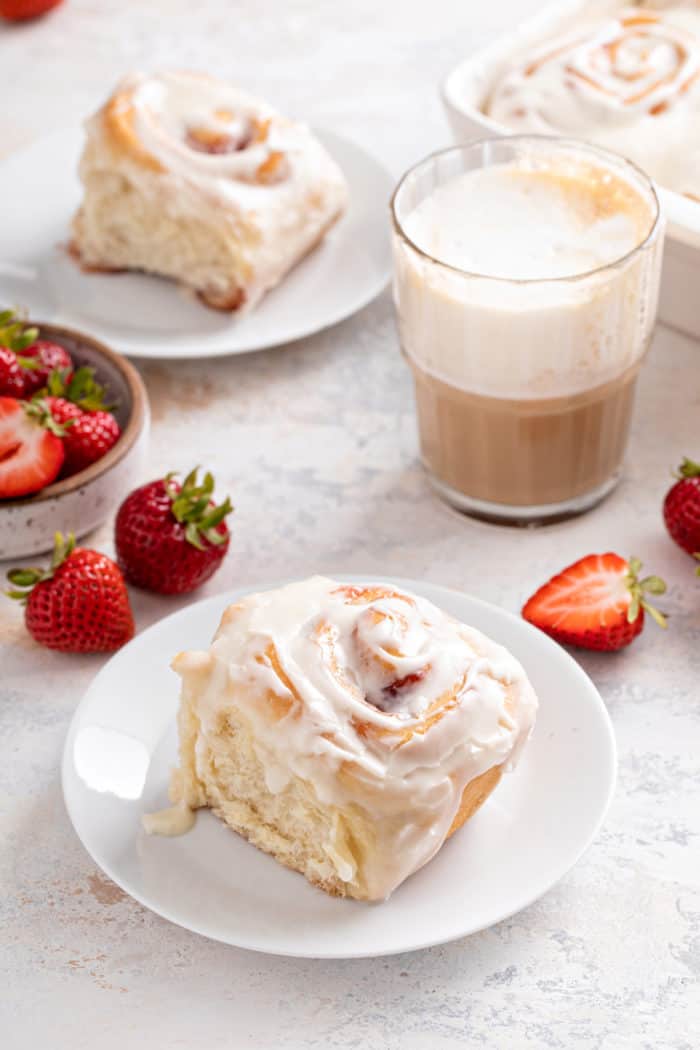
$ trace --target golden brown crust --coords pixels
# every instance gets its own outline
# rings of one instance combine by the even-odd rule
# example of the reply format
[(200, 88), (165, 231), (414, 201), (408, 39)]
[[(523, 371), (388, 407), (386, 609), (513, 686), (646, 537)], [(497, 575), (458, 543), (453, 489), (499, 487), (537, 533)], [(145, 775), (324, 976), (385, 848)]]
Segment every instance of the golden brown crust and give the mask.
[(199, 299), (208, 307), (224, 312), (235, 312), (242, 308), (246, 300), (246, 294), (244, 289), (239, 287), (224, 294), (212, 292), (211, 290), (198, 290), (197, 293)]
[(125, 267), (109, 266), (98, 264), (91, 264), (85, 261), (76, 242), (72, 239), (66, 246), (66, 252), (77, 264), (84, 273), (89, 274), (119, 274), (129, 272)]
[(451, 837), (481, 807), (499, 783), (503, 770), (503, 765), (497, 765), (472, 780), (465, 786), (459, 808), (448, 833), (447, 838)]
[[(208, 307), (224, 312), (237, 312), (245, 303), (246, 298), (245, 291), (241, 288), (236, 288), (233, 292), (229, 292), (225, 295), (211, 293), (204, 290), (196, 290), (197, 297)], [(85, 274), (102, 274), (100, 275), (146, 272), (137, 268), (131, 268), (92, 263), (85, 261), (75, 241), (71, 241), (66, 247), (67, 253)]]
[(107, 102), (101, 112), (101, 117), (103, 130), (113, 149), (117, 152), (127, 154), (134, 163), (150, 170), (160, 172), (164, 170), (159, 161), (142, 146), (134, 127), (135, 113), (132, 101), (133, 90), (128, 87), (116, 92)]

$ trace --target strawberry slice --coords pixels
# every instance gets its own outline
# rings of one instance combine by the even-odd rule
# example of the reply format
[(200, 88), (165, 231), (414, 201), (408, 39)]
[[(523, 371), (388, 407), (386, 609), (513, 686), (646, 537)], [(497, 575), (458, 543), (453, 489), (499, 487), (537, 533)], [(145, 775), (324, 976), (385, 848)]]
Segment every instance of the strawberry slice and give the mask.
[(0, 396), (0, 499), (16, 498), (34, 493), (51, 483), (58, 475), (64, 460), (64, 450), (61, 438), (54, 432), (55, 424), (47, 421), (31, 411), (29, 406), (14, 398)]
[(647, 601), (646, 594), (663, 594), (666, 589), (665, 582), (655, 575), (638, 579), (641, 563), (636, 557), (628, 561), (613, 552), (589, 555), (572, 564), (539, 588), (523, 607), (522, 614), (525, 619), (558, 641), (573, 646), (602, 651), (616, 651), (631, 643), (643, 629), (645, 610), (662, 627), (666, 626), (666, 618)]

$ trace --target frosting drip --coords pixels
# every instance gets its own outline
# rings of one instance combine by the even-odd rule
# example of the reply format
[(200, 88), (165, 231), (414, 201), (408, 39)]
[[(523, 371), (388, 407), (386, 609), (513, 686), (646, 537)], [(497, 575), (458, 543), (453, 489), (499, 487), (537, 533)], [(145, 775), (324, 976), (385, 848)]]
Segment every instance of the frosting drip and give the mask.
[[(278, 793), (294, 775), (313, 785), (319, 801), (342, 812), (354, 806), (369, 813), (380, 829), (364, 875), (374, 897), (386, 896), (403, 880), (432, 857), (447, 836), (468, 782), (495, 766), (512, 766), (534, 723), (537, 700), (520, 664), (502, 647), (445, 614), (423, 598), (380, 585), (345, 586), (319, 576), (274, 591), (252, 595), (227, 610), (209, 652), (182, 653), (173, 665), (195, 694), (199, 731), (195, 761), (206, 763), (209, 734), (217, 735), (229, 709), (238, 707), (251, 727), (257, 755), (266, 770), (268, 790)], [(341, 878), (349, 882), (348, 857), (341, 854), (336, 868)], [(324, 848), (331, 859), (338, 852), (332, 840)]]
[(142, 825), (146, 833), (150, 835), (156, 835), (169, 837), (178, 836), (187, 832), (195, 825), (196, 815), (183, 801), (175, 805), (152, 813), (142, 815)]

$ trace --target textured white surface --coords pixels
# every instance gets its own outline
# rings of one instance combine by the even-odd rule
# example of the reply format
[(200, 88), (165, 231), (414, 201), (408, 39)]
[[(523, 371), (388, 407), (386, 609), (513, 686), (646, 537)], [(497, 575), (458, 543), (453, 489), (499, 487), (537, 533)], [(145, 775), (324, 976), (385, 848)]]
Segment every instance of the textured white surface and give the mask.
[[(451, 1050), (456, 1047), (695, 1050), (700, 1028), (700, 693), (700, 587), (688, 558), (667, 540), (659, 513), (670, 469), (683, 453), (700, 455), (700, 351), (692, 341), (660, 329), (642, 383), (626, 480), (606, 504), (579, 521), (523, 534), (463, 521), (436, 501), (417, 465), (409, 376), (399, 356), (388, 294), (352, 321), (295, 346), (219, 363), (145, 366), (154, 415), (149, 474), (202, 461), (214, 467), (236, 503), (233, 547), (225, 567), (201, 594), (312, 571), (392, 572), (458, 586), (513, 610), (548, 573), (592, 548), (635, 552), (668, 580), (671, 627), (666, 637), (651, 626), (627, 654), (581, 658), (609, 705), (621, 755), (618, 790), (607, 823), (586, 857), (558, 887), (527, 911), (493, 929), (447, 947), (387, 960), (321, 963), (269, 958), (218, 946), (168, 924), (134, 904), (94, 869), (67, 822), (58, 784), (59, 756), (68, 719), (101, 659), (64, 657), (38, 649), (25, 637), (19, 610), (0, 605), (0, 954), (1, 960), (0, 1031), (7, 1050), (118, 1050), (356, 1048), (364, 1050)], [(283, 4), (191, 0), (70, 0), (48, 20), (19, 29), (0, 27), (0, 136), (3, 152), (83, 115), (129, 66), (192, 65), (230, 76), (301, 117), (335, 126), (376, 152), (397, 173), (417, 157), (448, 142), (435, 84), (462, 55), (537, 8), (535, 0), (427, 4), (290, 0)], [(134, 600), (139, 628), (178, 605), (141, 594)], [(109, 550), (109, 528), (93, 538)]]

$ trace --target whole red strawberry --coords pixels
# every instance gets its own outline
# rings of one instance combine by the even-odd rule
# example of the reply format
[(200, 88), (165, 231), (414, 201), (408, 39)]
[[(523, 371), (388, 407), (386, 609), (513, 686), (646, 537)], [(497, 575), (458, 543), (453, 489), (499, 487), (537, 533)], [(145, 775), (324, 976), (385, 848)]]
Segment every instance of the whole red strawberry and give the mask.
[(44, 406), (56, 423), (60, 425), (72, 425), (72, 422), (82, 414), (82, 409), (74, 403), (64, 398), (50, 395), (43, 399), (35, 399), (34, 403)]
[(37, 340), (22, 351), (18, 358), (25, 372), (25, 397), (30, 397), (39, 390), (46, 386), (50, 374), (55, 371), (59, 371), (69, 376), (73, 370), (73, 362), (67, 351), (61, 345), (45, 340)]
[(21, 398), (25, 397), (25, 373), (19, 363), (17, 356), (14, 351), (7, 347), (0, 345), (0, 395)]
[(132, 492), (121, 505), (115, 522), (115, 544), (119, 563), (128, 581), (145, 589), (167, 594), (185, 593), (193, 590), (210, 578), (219, 567), (228, 550), (230, 535), (224, 519), (233, 509), (228, 497), (218, 506), (211, 500), (215, 481), (210, 473), (206, 473), (203, 482), (199, 485), (196, 467), (180, 485), (171, 473)]
[(646, 594), (663, 594), (666, 589), (664, 581), (654, 575), (638, 580), (641, 563), (636, 557), (628, 561), (613, 552), (598, 555), (589, 555), (572, 564), (539, 588), (522, 609), (522, 615), (528, 621), (562, 643), (584, 648), (605, 651), (616, 651), (630, 644), (643, 628), (645, 610), (662, 627), (666, 626), (666, 618), (647, 601)]
[(107, 411), (96, 411), (92, 412), (82, 412), (72, 420), (71, 425), (66, 427), (64, 439), (65, 459), (61, 477), (72, 476), (103, 457), (113, 446), (121, 435), (121, 430), (114, 416)]
[(663, 507), (664, 520), (669, 533), (675, 542), (692, 556), (700, 553), (700, 463), (684, 458), (677, 472), (677, 480), (667, 493)]
[(25, 328), (19, 315), (12, 309), (0, 311), (0, 395), (22, 398), (28, 394), (27, 379), (29, 372), (35, 368), (35, 362), (21, 356), (29, 346), (35, 342), (39, 333), (38, 328)]
[(64, 461), (62, 430), (41, 406), (8, 397), (0, 397), (0, 499), (15, 499), (32, 494), (47, 486), (56, 479)]
[(13, 309), (0, 311), (0, 347), (4, 348), (0, 356), (0, 394), (28, 398), (45, 386), (52, 371), (60, 369), (66, 378), (73, 373), (73, 362), (67, 351), (56, 343), (39, 339), (39, 329), (35, 327), (25, 328), (21, 317)]
[(100, 552), (76, 547), (72, 533), (66, 540), (57, 532), (54, 552), (49, 569), (29, 568), (12, 570), (7, 574), (12, 587), (8, 595), (25, 603), (25, 621), (28, 631), (37, 642), (49, 648), (65, 652), (84, 653), (116, 650), (134, 636), (134, 625), (128, 595), (121, 572), (112, 560)]
[(83, 365), (71, 374), (64, 369), (51, 371), (45, 390), (36, 395), (34, 401), (42, 405), (55, 421), (63, 426), (65, 458), (61, 476), (66, 477), (76, 474), (101, 458), (111, 449), (121, 435), (121, 428), (104, 401), (105, 390), (95, 382), (94, 369)]

